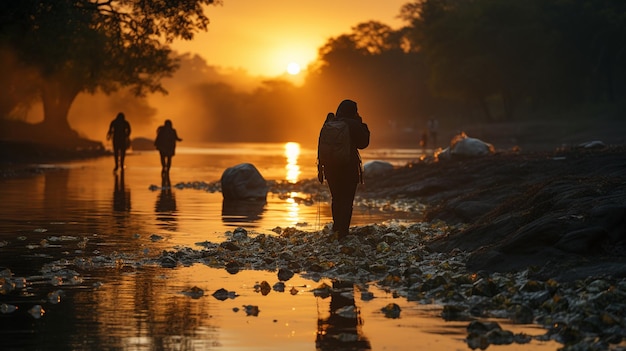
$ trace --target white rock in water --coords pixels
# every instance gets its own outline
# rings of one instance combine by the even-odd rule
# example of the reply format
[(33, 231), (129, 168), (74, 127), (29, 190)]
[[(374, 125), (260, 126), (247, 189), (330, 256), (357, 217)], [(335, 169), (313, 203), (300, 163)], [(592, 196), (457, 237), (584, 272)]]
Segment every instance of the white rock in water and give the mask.
[(45, 313), (45, 311), (41, 305), (34, 305), (28, 312), (33, 318), (38, 319), (42, 317)]
[(578, 145), (579, 148), (592, 149), (601, 149), (606, 147), (606, 144), (603, 142), (598, 140), (594, 140), (594, 141), (585, 142)]
[(18, 309), (18, 307), (14, 305), (2, 303), (4, 304), (0, 305), (0, 312), (4, 314), (12, 313)]

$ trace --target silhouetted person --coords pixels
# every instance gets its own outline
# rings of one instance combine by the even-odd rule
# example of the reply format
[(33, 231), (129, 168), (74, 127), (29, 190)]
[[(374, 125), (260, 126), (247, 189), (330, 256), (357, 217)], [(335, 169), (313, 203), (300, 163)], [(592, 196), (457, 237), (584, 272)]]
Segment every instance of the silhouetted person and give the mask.
[(371, 345), (368, 339), (363, 335), (361, 330), (362, 322), (358, 309), (355, 304), (353, 283), (347, 282), (334, 281), (331, 294), (330, 309), (330, 315), (327, 319), (318, 318), (318, 328), (316, 340), (316, 349), (324, 351), (363, 350), (371, 350)]
[(115, 165), (114, 172), (120, 167), (124, 170), (124, 163), (126, 150), (130, 145), (130, 138), (131, 128), (129, 122), (125, 118), (124, 113), (120, 112), (111, 123), (107, 135), (107, 140), (112, 139), (115, 161)]
[(113, 198), (113, 205), (114, 211), (124, 212), (128, 212), (131, 208), (130, 197), (130, 190), (125, 187), (124, 178), (124, 174), (123, 169), (120, 175), (115, 174), (115, 182)]
[(157, 136), (155, 142), (155, 147), (159, 150), (161, 163), (162, 167), (162, 174), (168, 173), (171, 167), (171, 162), (174, 155), (177, 141), (182, 141), (182, 139), (178, 137), (176, 130), (172, 126), (172, 122), (169, 120), (165, 120), (164, 125), (157, 128)]
[[(349, 234), (349, 229), (353, 208), (353, 202), (358, 184), (362, 181), (362, 167), (361, 160), (358, 149), (364, 149), (369, 145), (370, 133), (367, 124), (363, 123), (362, 119), (357, 110), (357, 103), (351, 100), (345, 100), (340, 103), (334, 116), (330, 112), (326, 119), (333, 118), (340, 119), (346, 122), (349, 128), (350, 141), (348, 161), (338, 163), (330, 161), (324, 161), (318, 160), (318, 179), (321, 183), (326, 178), (331, 194), (331, 208), (333, 220), (333, 231), (340, 240)], [(320, 150), (318, 145), (318, 159), (320, 155)]]

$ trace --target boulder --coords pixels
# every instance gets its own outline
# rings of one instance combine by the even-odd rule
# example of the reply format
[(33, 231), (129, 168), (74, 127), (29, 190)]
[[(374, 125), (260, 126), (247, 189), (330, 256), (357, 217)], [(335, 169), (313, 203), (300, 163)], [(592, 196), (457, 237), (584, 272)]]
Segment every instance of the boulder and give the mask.
[(148, 138), (142, 137), (138, 137), (133, 139), (132, 138), (131, 145), (132, 150), (139, 151), (147, 151), (156, 150), (154, 143), (154, 140)]
[(266, 199), (267, 194), (269, 189), (266, 181), (254, 165), (247, 163), (243, 163), (226, 169), (222, 175), (221, 180), (222, 193), (224, 200), (239, 200)]
[(472, 157), (489, 155), (495, 152), (493, 145), (476, 138), (469, 137), (463, 132), (452, 138), (450, 146), (442, 151), (438, 155), (439, 158), (464, 157)]
[(368, 178), (383, 175), (393, 170), (394, 168), (392, 164), (388, 162), (376, 160), (366, 162), (363, 166), (364, 172), (363, 176)]
[(594, 140), (594, 141), (583, 142), (577, 146), (578, 148), (587, 149), (603, 149), (607, 147), (607, 145), (603, 142), (598, 140)]

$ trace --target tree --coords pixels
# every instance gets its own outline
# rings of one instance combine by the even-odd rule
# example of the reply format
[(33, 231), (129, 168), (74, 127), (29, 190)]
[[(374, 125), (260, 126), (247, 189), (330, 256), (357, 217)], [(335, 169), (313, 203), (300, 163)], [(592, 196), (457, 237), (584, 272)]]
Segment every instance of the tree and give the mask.
[(38, 70), (36, 82), (44, 108), (44, 126), (61, 137), (75, 135), (67, 121), (67, 115), (72, 103), (80, 92), (94, 93), (97, 89), (109, 94), (123, 87), (131, 89), (138, 97), (150, 92), (166, 92), (161, 83), (162, 78), (170, 76), (178, 67), (177, 59), (173, 57), (169, 45), (175, 39), (191, 40), (196, 32), (206, 30), (209, 20), (204, 13), (205, 6), (220, 0), (157, 0), (153, 1), (131, 0), (22, 0), (1, 2), (0, 7), (0, 48), (11, 50), (23, 65)]

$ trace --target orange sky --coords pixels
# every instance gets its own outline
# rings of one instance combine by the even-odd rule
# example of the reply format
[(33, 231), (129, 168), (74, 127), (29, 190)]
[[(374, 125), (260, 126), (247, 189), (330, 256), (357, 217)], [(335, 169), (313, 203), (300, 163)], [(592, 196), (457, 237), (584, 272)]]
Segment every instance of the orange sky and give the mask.
[(230, 69), (242, 69), (255, 76), (273, 77), (285, 74), (287, 66), (290, 62), (295, 62), (304, 67), (316, 58), (318, 48), (324, 44), (328, 38), (351, 32), (352, 27), (359, 23), (371, 20), (379, 21), (397, 29), (403, 24), (397, 17), (403, 4), (412, 1), (408, 0), (224, 0), (223, 5), (209, 6), (207, 13), (211, 21), (208, 32), (199, 33), (193, 41), (177, 42), (172, 46), (178, 51), (197, 53), (204, 57), (209, 65)]

